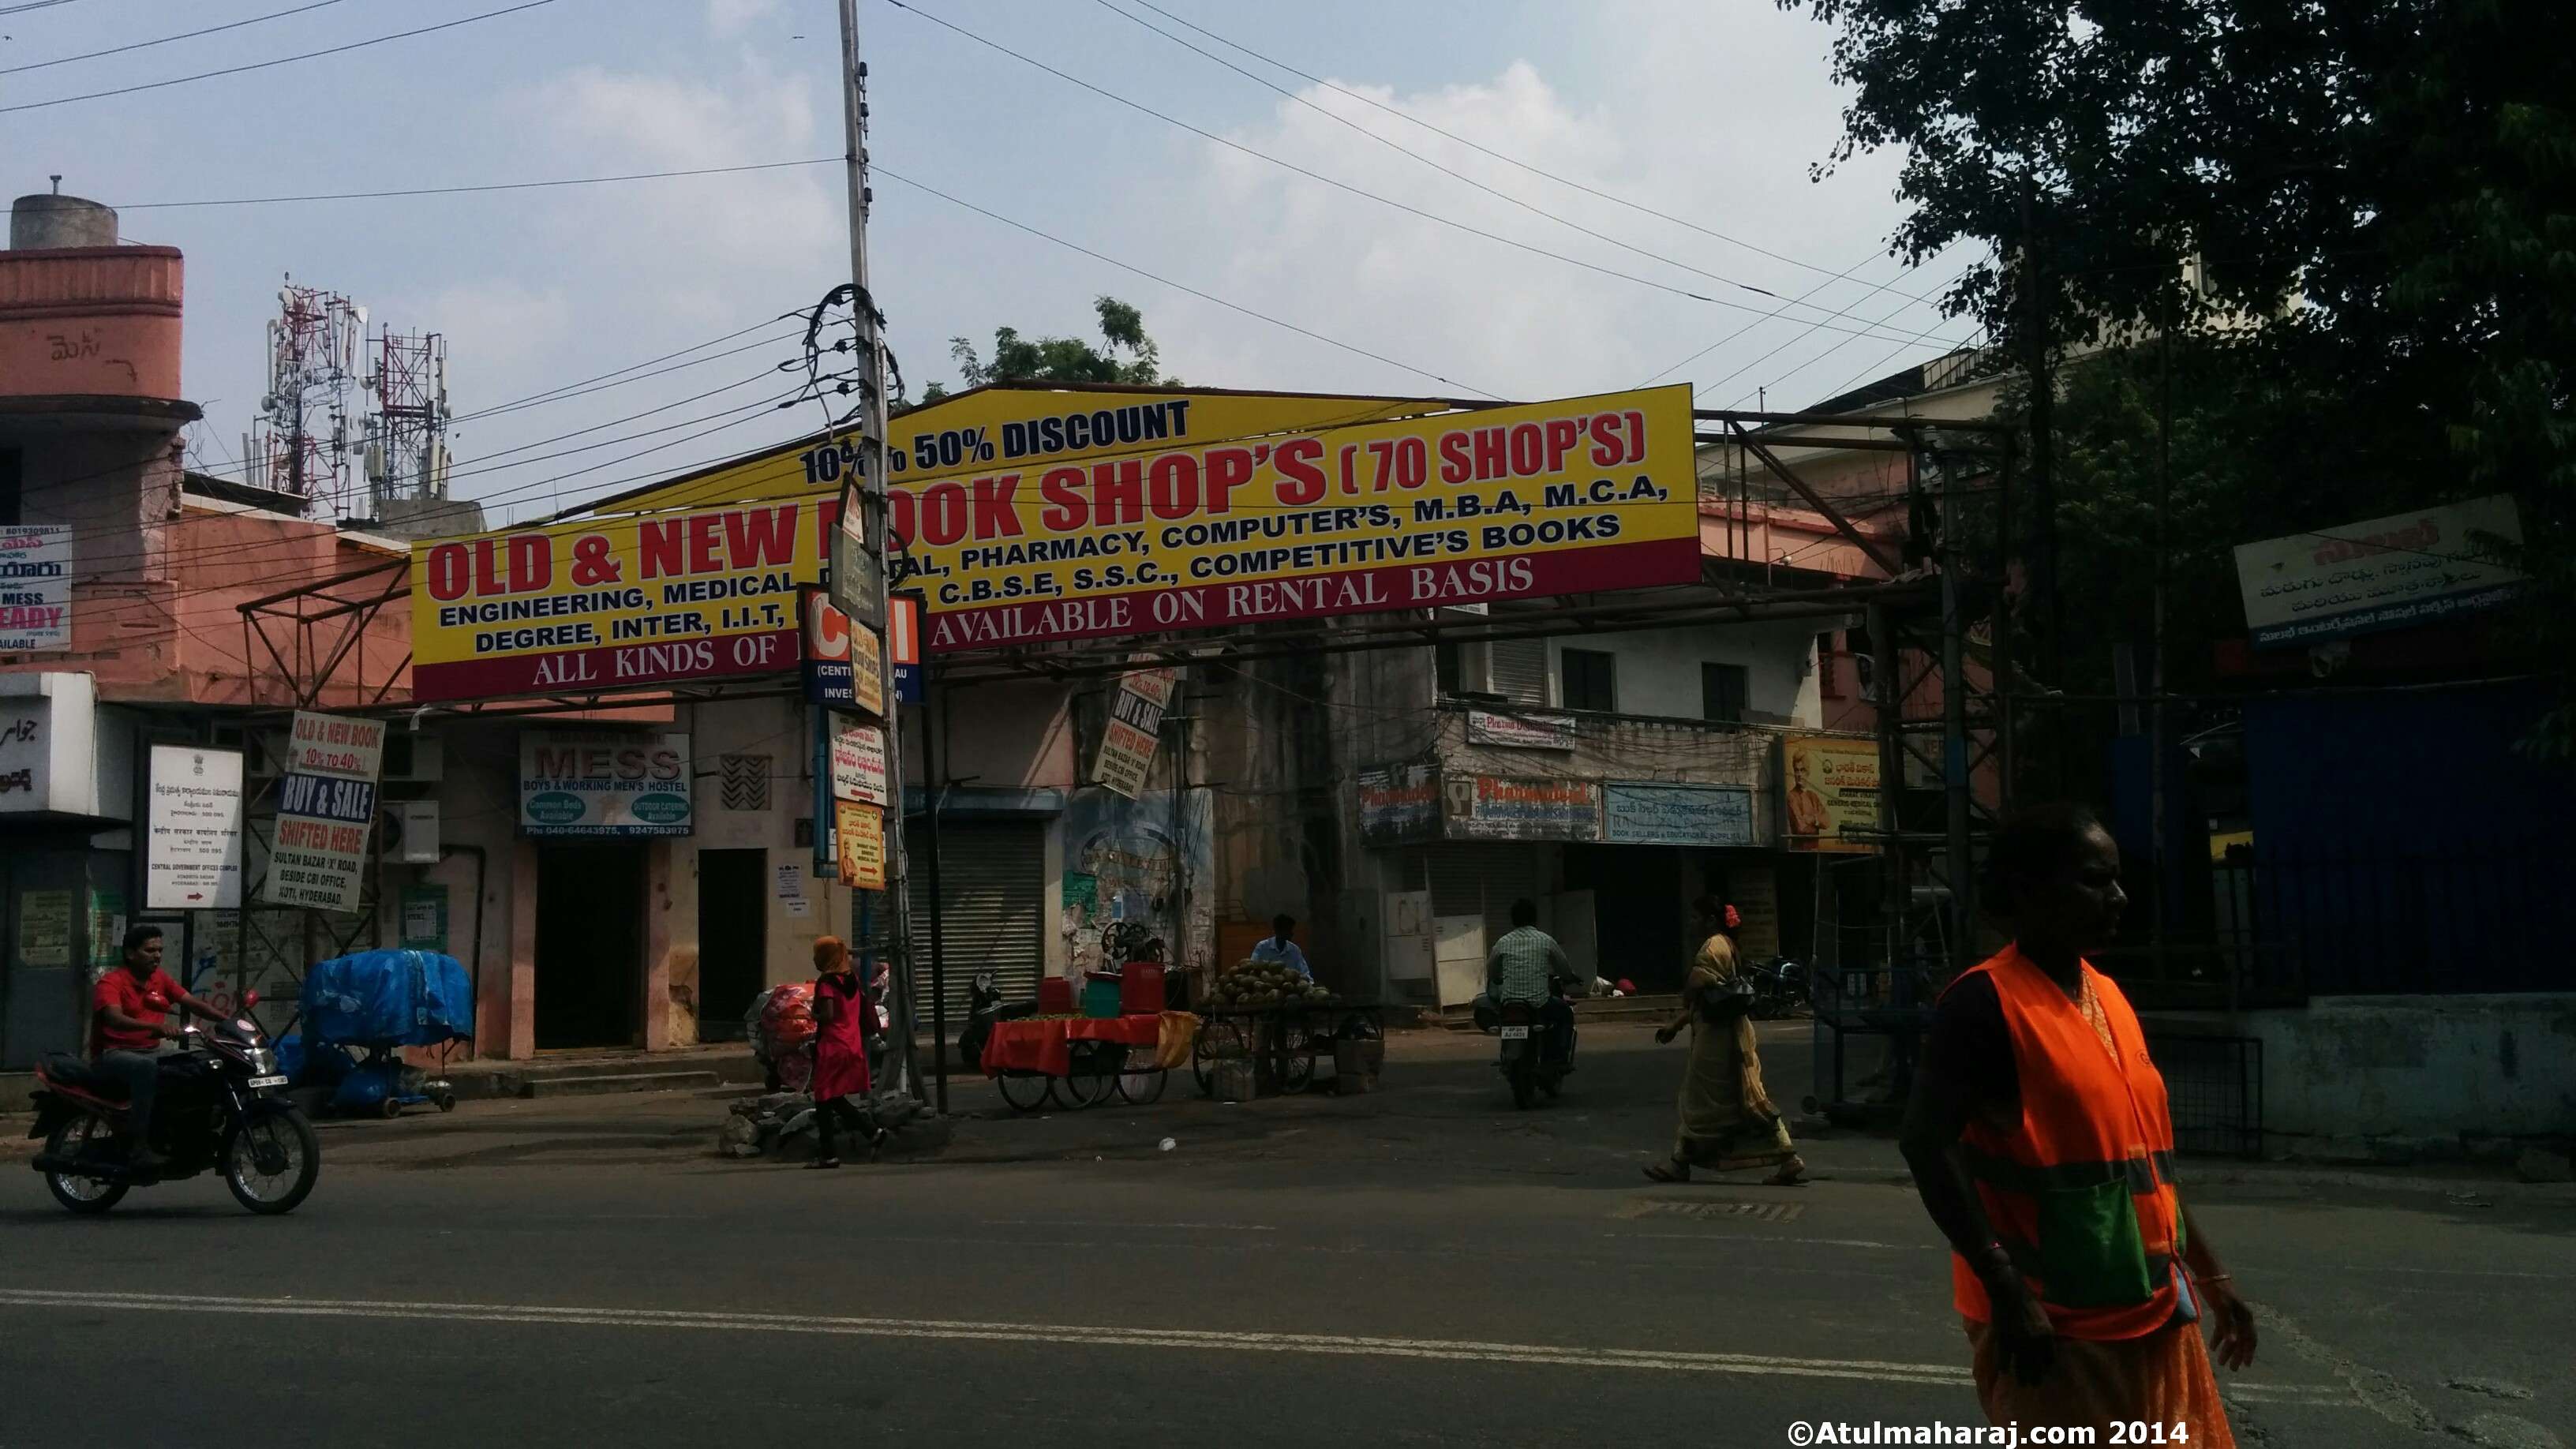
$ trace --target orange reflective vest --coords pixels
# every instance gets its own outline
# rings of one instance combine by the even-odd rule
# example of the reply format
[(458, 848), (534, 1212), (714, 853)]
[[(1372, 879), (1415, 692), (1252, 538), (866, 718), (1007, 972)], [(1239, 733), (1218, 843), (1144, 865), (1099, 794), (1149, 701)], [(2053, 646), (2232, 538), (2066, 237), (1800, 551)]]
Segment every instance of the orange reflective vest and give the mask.
[[(2178, 1302), (2174, 1265), (2182, 1249), (2181, 1209), (2172, 1179), (2174, 1142), (2165, 1084), (2151, 1061), (2136, 1016), (2114, 983), (2087, 964), (2082, 967), (2109, 1027), (2117, 1059), (2077, 1003), (2013, 947), (1968, 972), (1985, 974), (1995, 986), (2018, 1072), (2021, 1117), (2018, 1130), (2003, 1133), (1974, 1118), (1960, 1136), (1960, 1155), (1998, 1239), (2062, 1336), (2091, 1340), (2123, 1340), (2155, 1331), (2173, 1318)], [(1953, 1255), (1954, 1303), (1968, 1319), (1990, 1320), (1988, 1294), (1965, 1260)]]

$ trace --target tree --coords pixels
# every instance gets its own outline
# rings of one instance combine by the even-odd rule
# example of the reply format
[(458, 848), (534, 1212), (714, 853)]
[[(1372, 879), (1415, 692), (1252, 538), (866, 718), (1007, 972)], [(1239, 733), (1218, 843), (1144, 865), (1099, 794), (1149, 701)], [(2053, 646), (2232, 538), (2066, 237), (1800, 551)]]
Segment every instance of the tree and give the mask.
[[(950, 351), (964, 385), (971, 388), (997, 383), (1038, 381), (1070, 385), (1103, 384), (1178, 386), (1179, 379), (1161, 374), (1158, 347), (1144, 331), (1140, 310), (1105, 294), (1094, 301), (1105, 344), (1098, 348), (1078, 338), (1042, 337), (1029, 340), (1009, 326), (996, 328), (990, 362), (983, 361), (968, 337), (952, 337)], [(924, 395), (927, 402), (946, 395), (946, 387), (933, 383)]]
[[(2523, 502), (2527, 539), (2555, 541), (2576, 518), (2576, 118), (2576, 19), (2550, 0), (1779, 0), (1841, 26), (1832, 54), (1835, 79), (1853, 88), (1835, 161), (1883, 145), (1907, 148), (1898, 191), (1913, 206), (1892, 242), (1914, 261), (1967, 241), (1992, 250), (1950, 289), (1949, 309), (1981, 320), (2033, 383), (2024, 393), (2038, 531), (2026, 544), (2035, 575), (2065, 582), (2048, 531), (2098, 526), (2101, 546), (2136, 542), (2137, 443), (2152, 444), (2154, 411), (2138, 412), (2141, 352), (2109, 362), (2093, 383), (2067, 377), (2065, 409), (2098, 408), (2073, 441), (2061, 438), (2058, 365), (2071, 346), (2126, 343), (2171, 328), (2186, 371), (2214, 364), (2231, 380), (2196, 401), (2177, 389), (2174, 537), (2177, 570), (2224, 537), (2188, 537), (2193, 526), (2293, 531), (2401, 505), (2512, 488)], [(2550, 546), (2527, 549), (2533, 638), (2562, 672), (2576, 648), (2576, 568)], [(2205, 428), (2245, 456), (2212, 460), (2202, 480), (2184, 478), (2186, 428)], [(2315, 490), (2320, 450), (2352, 467), (2345, 490)], [(2544, 743), (2576, 741), (2576, 710), (2562, 710)]]

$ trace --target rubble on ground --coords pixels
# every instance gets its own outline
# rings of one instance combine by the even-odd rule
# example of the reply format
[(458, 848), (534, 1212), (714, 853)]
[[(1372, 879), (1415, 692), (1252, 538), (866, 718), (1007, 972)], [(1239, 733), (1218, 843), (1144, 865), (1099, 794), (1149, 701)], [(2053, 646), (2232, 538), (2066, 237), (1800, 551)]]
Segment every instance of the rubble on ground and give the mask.
[[(782, 1091), (736, 1100), (718, 1134), (717, 1151), (726, 1157), (743, 1158), (813, 1154), (818, 1142), (813, 1098), (807, 1093)], [(902, 1091), (883, 1091), (858, 1100), (860, 1111), (875, 1125), (900, 1134), (929, 1115), (923, 1102)]]

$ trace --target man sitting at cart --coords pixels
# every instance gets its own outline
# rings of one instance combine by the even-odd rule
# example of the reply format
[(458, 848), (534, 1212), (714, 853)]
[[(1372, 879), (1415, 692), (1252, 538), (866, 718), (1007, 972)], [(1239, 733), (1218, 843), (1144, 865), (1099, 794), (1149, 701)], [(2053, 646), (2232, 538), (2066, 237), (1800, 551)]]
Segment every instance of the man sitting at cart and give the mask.
[(1273, 919), (1274, 936), (1258, 942), (1252, 949), (1249, 959), (1256, 964), (1283, 964), (1309, 980), (1313, 980), (1313, 972), (1301, 949), (1292, 938), (1297, 922), (1292, 915), (1281, 913)]

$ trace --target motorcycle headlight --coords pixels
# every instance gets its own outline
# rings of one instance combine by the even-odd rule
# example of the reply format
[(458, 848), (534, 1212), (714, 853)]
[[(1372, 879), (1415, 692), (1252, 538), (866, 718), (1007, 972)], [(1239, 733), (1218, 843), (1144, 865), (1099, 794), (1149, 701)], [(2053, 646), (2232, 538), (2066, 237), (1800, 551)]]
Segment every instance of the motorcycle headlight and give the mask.
[(247, 1054), (255, 1075), (273, 1075), (276, 1070), (276, 1060), (274, 1051), (266, 1047), (253, 1046)]

